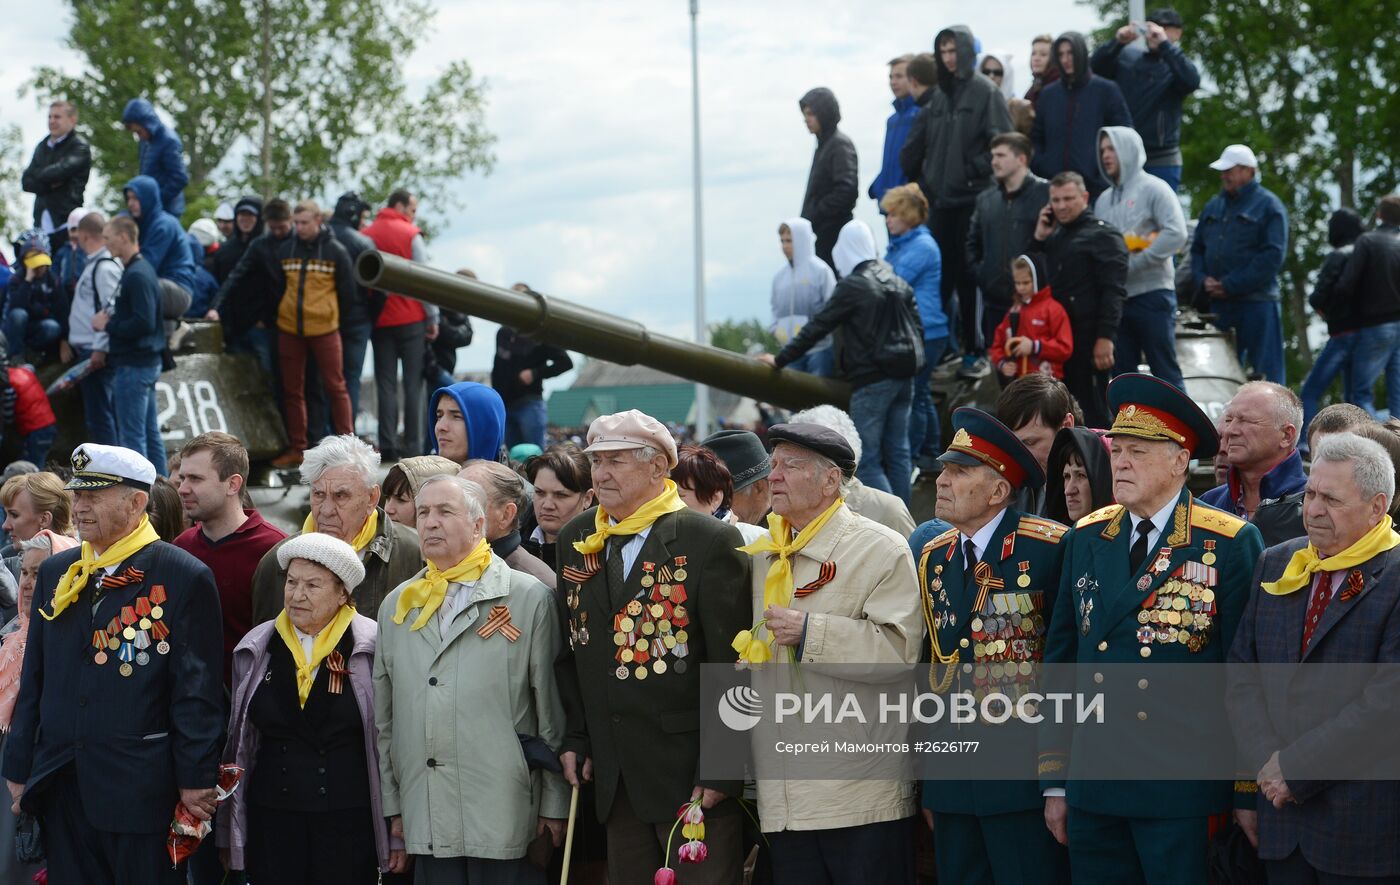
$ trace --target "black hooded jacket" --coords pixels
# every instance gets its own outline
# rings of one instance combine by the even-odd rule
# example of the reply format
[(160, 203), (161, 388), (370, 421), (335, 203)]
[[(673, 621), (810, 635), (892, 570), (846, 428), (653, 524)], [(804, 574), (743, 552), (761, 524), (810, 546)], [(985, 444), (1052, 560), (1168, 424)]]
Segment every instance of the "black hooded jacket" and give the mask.
[(1047, 518), (1071, 526), (1076, 522), (1069, 517), (1065, 500), (1063, 471), (1071, 453), (1075, 454), (1084, 466), (1089, 480), (1091, 498), (1086, 512), (1092, 512), (1114, 502), (1111, 465), (1108, 453), (1099, 435), (1089, 428), (1077, 426), (1059, 429), (1055, 437), (1047, 463), (1046, 495), (1043, 515)]
[(1030, 168), (1037, 174), (1049, 180), (1062, 171), (1072, 170), (1083, 176), (1093, 199), (1110, 185), (1098, 166), (1099, 130), (1106, 126), (1133, 126), (1133, 121), (1118, 83), (1091, 73), (1086, 41), (1082, 34), (1070, 30), (1057, 38), (1053, 44), (1050, 64), (1059, 69), (1058, 51), (1062, 44), (1069, 43), (1075, 71), (1046, 86), (1038, 98), (1031, 137), (1035, 150)]
[[(263, 204), (261, 197), (253, 195), (245, 195), (239, 199), (235, 205), (235, 226), (233, 234), (210, 256), (209, 270), (221, 285), (225, 282), (250, 243), (264, 233), (264, 224), (262, 216)], [(237, 227), (236, 220), (240, 211), (246, 212), (250, 208), (258, 220), (250, 233), (245, 234)]]
[(1349, 304), (1350, 299), (1339, 297), (1336, 286), (1354, 250), (1354, 244), (1364, 231), (1364, 222), (1359, 213), (1352, 209), (1344, 208), (1335, 211), (1328, 220), (1328, 240), (1333, 249), (1323, 260), (1309, 303), (1327, 322), (1329, 335), (1338, 335), (1359, 328)]
[(841, 118), (838, 102), (830, 89), (817, 87), (804, 94), (799, 103), (801, 108), (811, 110), (821, 124), (800, 216), (811, 222), (815, 234), (818, 257), (830, 265), (832, 251), (842, 226), (852, 219), (859, 192), (857, 157), (855, 146), (849, 137), (837, 128)]
[[(328, 224), (334, 237), (348, 253), (353, 267), (361, 253), (374, 247), (373, 241), (359, 232), (361, 214), (366, 205), (355, 192), (347, 192), (338, 199), (334, 212)], [(341, 327), (372, 324), (374, 312), (371, 307), (371, 290), (361, 285), (356, 278), (352, 296), (343, 300), (339, 306)]]
[(954, 39), (958, 55), (957, 71), (951, 72), (938, 61), (938, 84), (927, 92), (928, 102), (916, 117), (900, 155), (901, 168), (908, 179), (919, 183), (932, 208), (946, 208), (972, 205), (979, 194), (991, 184), (990, 140), (997, 135), (1013, 129), (1006, 102), (996, 85), (975, 69), (976, 52), (972, 33), (966, 26), (958, 25), (939, 32), (934, 42), (935, 48), (949, 36)]

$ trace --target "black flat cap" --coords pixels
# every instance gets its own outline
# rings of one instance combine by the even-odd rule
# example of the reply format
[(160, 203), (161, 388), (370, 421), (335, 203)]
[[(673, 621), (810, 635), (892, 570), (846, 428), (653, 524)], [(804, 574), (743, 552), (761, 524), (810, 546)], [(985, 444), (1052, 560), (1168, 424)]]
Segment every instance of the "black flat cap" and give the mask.
[(1168, 7), (1163, 7), (1153, 11), (1147, 16), (1147, 20), (1162, 27), (1173, 27), (1184, 28), (1184, 22), (1181, 16), (1175, 9)]
[(836, 431), (821, 425), (805, 423), (775, 425), (768, 430), (768, 437), (770, 446), (785, 442), (808, 449), (833, 461), (841, 470), (844, 476), (848, 478), (854, 475), (856, 467), (856, 459), (853, 449), (844, 437)]
[(751, 431), (728, 429), (716, 432), (702, 441), (700, 445), (711, 450), (725, 465), (732, 475), (734, 491), (739, 491), (768, 476), (771, 472), (771, 462), (760, 438)]

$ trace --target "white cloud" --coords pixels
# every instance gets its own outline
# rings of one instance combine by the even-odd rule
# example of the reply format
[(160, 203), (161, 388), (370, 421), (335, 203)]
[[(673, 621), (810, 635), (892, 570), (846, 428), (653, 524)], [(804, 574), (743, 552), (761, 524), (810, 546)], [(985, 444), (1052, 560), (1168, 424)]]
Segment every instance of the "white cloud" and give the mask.
[[(421, 87), (449, 60), (464, 56), (489, 83), (488, 127), (498, 136), (496, 169), (491, 176), (465, 175), (458, 186), (468, 209), (447, 219), (431, 249), (436, 264), (448, 268), (472, 266), (483, 279), (507, 286), (521, 279), (548, 293), (628, 316), (666, 334), (691, 337), (692, 245), (689, 22), (686, 0), (525, 0), (506, 4), (444, 0), (428, 40), (403, 67), (411, 86)], [(1007, 0), (980, 8), (923, 0), (890, 0), (874, 5), (828, 0), (699, 0), (707, 301), (711, 319), (767, 317), (769, 279), (777, 267), (776, 225), (799, 211), (814, 143), (802, 123), (796, 99), (817, 84), (832, 88), (841, 102), (844, 129), (857, 143), (862, 189), (878, 172), (889, 101), (884, 61), (902, 52), (928, 49), (937, 30), (949, 23), (967, 23), (987, 47), (1011, 49), (1021, 89), (1029, 83), (1024, 61), (1033, 34), (1095, 27), (1093, 14), (1070, 0)], [(78, 69), (77, 56), (61, 45), (67, 22), (19, 13), (16, 0), (9, 0), (8, 64), (0, 72), (0, 95), (10, 95), (39, 63)], [(43, 113), (25, 101), (6, 103), (2, 117), (20, 122), (30, 143), (43, 135)], [(479, 322), (477, 340), (459, 362), (466, 370), (490, 367), (494, 332)], [(856, 213), (884, 237), (873, 201), (861, 198)]]

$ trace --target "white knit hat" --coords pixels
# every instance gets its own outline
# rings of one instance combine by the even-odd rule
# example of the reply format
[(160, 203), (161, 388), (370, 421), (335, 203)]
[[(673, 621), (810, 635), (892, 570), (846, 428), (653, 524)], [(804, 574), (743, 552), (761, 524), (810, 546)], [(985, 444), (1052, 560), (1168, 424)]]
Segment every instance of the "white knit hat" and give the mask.
[(365, 575), (365, 570), (354, 549), (347, 543), (333, 536), (317, 532), (310, 532), (293, 537), (278, 548), (277, 557), (279, 567), (285, 571), (292, 559), (304, 559), (322, 565), (336, 575), (343, 583), (347, 591), (351, 591), (361, 583)]

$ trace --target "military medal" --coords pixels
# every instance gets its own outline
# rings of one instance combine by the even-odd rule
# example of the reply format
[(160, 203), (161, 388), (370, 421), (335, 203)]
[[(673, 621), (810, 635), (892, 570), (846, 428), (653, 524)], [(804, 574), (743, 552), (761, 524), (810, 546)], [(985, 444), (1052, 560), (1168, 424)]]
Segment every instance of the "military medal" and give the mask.
[(1203, 546), (1206, 552), (1201, 556), (1201, 562), (1208, 566), (1213, 566), (1217, 558), (1214, 549), (1216, 545), (1216, 541), (1212, 539), (1203, 541)]
[(652, 573), (655, 569), (655, 564), (651, 562), (644, 562), (642, 566), (644, 574), (640, 580), (641, 587), (650, 588), (655, 584), (655, 579)]
[(1030, 564), (1028, 561), (1023, 561), (1018, 564), (1020, 574), (1017, 578), (1017, 585), (1022, 588), (1030, 587), (1031, 579), (1029, 574)]
[(154, 585), (149, 594), (149, 600), (152, 605), (150, 613), (151, 619), (158, 620), (163, 617), (163, 610), (161, 607), (167, 599), (167, 595), (163, 585)]
[(118, 669), (121, 676), (128, 677), (132, 675), (133, 671), (132, 665), (129, 663), (122, 663)]
[(679, 556), (675, 558), (676, 569), (674, 571), (674, 577), (677, 582), (682, 582), (687, 579), (688, 573), (685, 567), (687, 560), (687, 556)]
[(103, 630), (99, 630), (94, 632), (92, 640), (92, 645), (95, 650), (93, 660), (98, 665), (106, 664), (107, 658), (106, 650), (108, 641), (107, 632)]

